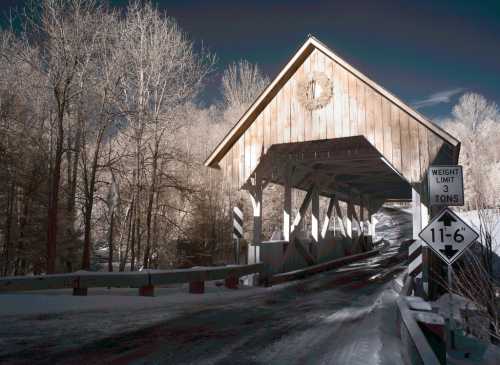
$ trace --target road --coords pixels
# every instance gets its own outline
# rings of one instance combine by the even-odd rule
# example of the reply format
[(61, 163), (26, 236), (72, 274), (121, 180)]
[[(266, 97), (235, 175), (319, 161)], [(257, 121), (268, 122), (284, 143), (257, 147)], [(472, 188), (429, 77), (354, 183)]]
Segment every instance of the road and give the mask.
[(281, 287), (247, 298), (242, 302), (196, 310), (179, 317), (148, 328), (93, 343), (75, 352), (65, 353), (46, 359), (46, 364), (263, 364), (400, 364), (402, 360), (400, 353), (401, 345), (397, 333), (395, 300), (397, 295), (392, 289), (390, 281), (401, 268), (399, 264), (404, 260), (404, 252), (398, 252), (398, 246), (393, 246), (382, 255), (361, 261), (335, 271), (313, 276), (305, 280)]
[(0, 364), (16, 364), (237, 364), (402, 364), (400, 343), (396, 323), (396, 295), (391, 285), (392, 278), (403, 269), (400, 265), (405, 259), (407, 253), (399, 247), (399, 243), (411, 234), (410, 215), (397, 210), (386, 209), (379, 217), (378, 232), (393, 245), (382, 254), (333, 271), (312, 276), (304, 280), (256, 290), (248, 289), (235, 292), (239, 299), (223, 300), (219, 302), (201, 301), (195, 305), (183, 304), (179, 310), (169, 305), (161, 305), (132, 309), (117, 305), (116, 310), (68, 312), (22, 317), (3, 317), (0, 329)]

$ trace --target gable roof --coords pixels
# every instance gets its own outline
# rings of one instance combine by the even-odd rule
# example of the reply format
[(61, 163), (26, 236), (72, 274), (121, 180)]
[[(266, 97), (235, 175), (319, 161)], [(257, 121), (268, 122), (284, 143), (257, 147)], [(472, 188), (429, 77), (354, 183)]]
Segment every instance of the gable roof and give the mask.
[(457, 139), (435, 124), (430, 121), (384, 88), (356, 69), (338, 56), (330, 49), (318, 40), (311, 36), (305, 42), (276, 77), (265, 89), (247, 110), (209, 156), (204, 163), (206, 167), (215, 167), (225, 154), (250, 125), (253, 121), (255, 116), (261, 111), (307, 57), (316, 49), (320, 51), (378, 92), (413, 117), (421, 124), (436, 134), (455, 149), (455, 163), (458, 163), (458, 154), (460, 147), (460, 143)]

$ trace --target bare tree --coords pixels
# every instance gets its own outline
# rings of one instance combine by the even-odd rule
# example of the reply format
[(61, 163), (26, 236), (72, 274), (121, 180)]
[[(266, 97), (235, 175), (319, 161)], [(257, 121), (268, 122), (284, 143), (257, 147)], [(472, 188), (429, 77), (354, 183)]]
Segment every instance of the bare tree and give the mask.
[[(129, 6), (120, 37), (120, 47), (123, 51), (121, 60), (126, 73), (122, 83), (124, 97), (121, 109), (127, 113), (128, 127), (126, 131), (135, 144), (134, 156), (135, 162), (134, 172), (135, 184), (134, 202), (137, 206), (142, 200), (139, 195), (146, 193), (145, 219), (146, 226), (145, 230), (146, 240), (143, 255), (143, 266), (148, 268), (151, 255), (152, 227), (155, 197), (159, 192), (159, 180), (163, 174), (171, 182), (175, 180), (165, 175), (168, 169), (167, 161), (178, 161), (178, 151), (175, 138), (177, 131), (185, 126), (180, 116), (180, 110), (184, 104), (192, 99), (200, 89), (203, 80), (211, 70), (215, 60), (213, 56), (203, 50), (196, 54), (193, 44), (179, 28), (174, 20), (164, 16), (149, 3), (142, 5), (136, 1)], [(139, 206), (134, 209), (136, 227), (140, 226)], [(141, 254), (141, 246), (137, 245), (137, 257)], [(162, 171), (159, 170), (161, 163), (166, 168)]]
[[(483, 192), (493, 190), (492, 182), (488, 177), (490, 167), (494, 165), (500, 161), (500, 153), (497, 147), (500, 140), (500, 113), (496, 104), (488, 101), (481, 95), (469, 92), (461, 97), (458, 104), (453, 109), (451, 119), (445, 121), (444, 126), (448, 131), (456, 136), (463, 143), (460, 155), (460, 162), (464, 167), (464, 184), (467, 207), (474, 209), (474, 203)], [(494, 195), (487, 204), (494, 205), (500, 197)]]
[(224, 109), (225, 119), (230, 123), (236, 123), (243, 113), (264, 89), (269, 83), (269, 78), (262, 74), (257, 64), (253, 64), (246, 60), (240, 60), (240, 61), (230, 64), (224, 72), (222, 79), (222, 86), (223, 96), (225, 103)]

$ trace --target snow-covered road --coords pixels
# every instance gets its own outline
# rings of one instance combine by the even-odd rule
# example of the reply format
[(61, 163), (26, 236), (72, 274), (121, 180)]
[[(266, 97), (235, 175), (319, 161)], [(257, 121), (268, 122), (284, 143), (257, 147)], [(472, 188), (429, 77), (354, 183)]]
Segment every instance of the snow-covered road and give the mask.
[[(398, 265), (404, 260), (405, 254), (395, 245), (381, 255), (364, 260), (331, 272), (323, 273), (295, 283), (252, 291), (229, 302), (200, 303), (177, 310), (176, 315), (167, 316), (135, 331), (130, 326), (118, 335), (101, 337), (80, 347), (72, 345), (70, 349), (60, 345), (59, 341), (71, 342), (72, 333), (78, 336), (88, 327), (61, 330), (59, 336), (52, 336), (51, 341), (40, 341), (40, 336), (36, 337), (40, 344), (33, 343), (29, 344), (22, 334), (30, 329), (11, 325), (20, 340), (26, 341), (25, 351), (4, 349), (0, 362), (11, 364), (222, 364), (401, 364), (401, 344), (398, 337), (395, 300), (397, 296), (391, 286), (391, 279), (403, 268)], [(161, 308), (151, 308), (149, 315), (161, 318)], [(133, 324), (136, 316), (144, 316), (143, 312), (127, 311)], [(97, 315), (95, 321), (101, 321), (104, 328), (109, 321), (104, 315)], [(34, 331), (47, 331), (43, 323), (32, 326)], [(12, 345), (16, 343), (11, 337), (3, 345)], [(58, 326), (65, 326), (63, 316)], [(397, 241), (404, 237), (406, 233), (397, 236)], [(169, 312), (169, 308), (165, 306), (162, 312)], [(90, 321), (92, 316), (84, 313)]]

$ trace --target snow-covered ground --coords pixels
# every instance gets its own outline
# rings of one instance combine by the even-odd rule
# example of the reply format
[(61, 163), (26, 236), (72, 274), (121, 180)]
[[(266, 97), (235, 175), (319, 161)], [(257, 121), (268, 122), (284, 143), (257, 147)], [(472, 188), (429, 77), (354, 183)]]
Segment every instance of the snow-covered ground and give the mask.
[(401, 215), (403, 222), (398, 220), (396, 211), (380, 215), (377, 230), (394, 244), (382, 254), (331, 272), (313, 276), (306, 280), (265, 288), (248, 286), (234, 291), (207, 282), (205, 295), (189, 294), (186, 285), (155, 289), (156, 297), (139, 297), (134, 289), (89, 289), (88, 297), (73, 297), (68, 290), (60, 290), (0, 295), (0, 363), (17, 364), (50, 363), (75, 363), (96, 364), (112, 362), (128, 364), (187, 363), (279, 363), (400, 364), (400, 343), (397, 337), (395, 299), (396, 295), (389, 282), (402, 259), (397, 242), (408, 237), (407, 214)]
[[(495, 276), (500, 279), (500, 212), (491, 210), (489, 213), (492, 219), (492, 233), (492, 248), (496, 255), (493, 260), (493, 264), (494, 268)], [(472, 211), (462, 212), (457, 212), (458, 215), (475, 230), (479, 233), (481, 229), (479, 217), (477, 211), (473, 210)]]

